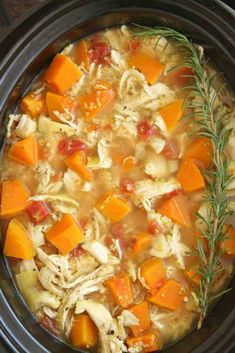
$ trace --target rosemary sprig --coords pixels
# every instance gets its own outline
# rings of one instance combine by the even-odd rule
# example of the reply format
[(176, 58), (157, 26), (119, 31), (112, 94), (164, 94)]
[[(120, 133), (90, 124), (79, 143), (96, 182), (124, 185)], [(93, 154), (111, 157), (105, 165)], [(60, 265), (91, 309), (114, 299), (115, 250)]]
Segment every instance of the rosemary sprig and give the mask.
[(183, 34), (173, 29), (162, 27), (148, 27), (136, 25), (138, 27), (134, 35), (143, 37), (150, 36), (156, 36), (158, 41), (162, 37), (174, 40), (174, 48), (181, 51), (183, 57), (183, 61), (182, 65), (192, 69), (193, 73), (192, 79), (193, 83), (186, 88), (189, 92), (184, 105), (194, 112), (197, 117), (193, 120), (196, 136), (210, 138), (212, 145), (212, 160), (210, 169), (205, 172), (208, 183), (204, 197), (204, 199), (210, 206), (205, 218), (197, 212), (197, 215), (205, 225), (206, 230), (202, 230), (202, 235), (208, 242), (210, 253), (206, 254), (200, 240), (198, 243), (197, 250), (201, 263), (198, 271), (201, 277), (199, 292), (198, 291), (199, 299), (200, 315), (198, 325), (199, 329), (207, 313), (211, 301), (224, 293), (214, 294), (213, 289), (215, 282), (222, 270), (221, 258), (222, 252), (219, 248), (220, 242), (225, 238), (224, 227), (227, 217), (232, 214), (229, 208), (229, 198), (227, 192), (228, 185), (231, 181), (231, 177), (228, 174), (228, 163), (225, 153), (225, 146), (228, 140), (230, 132), (226, 127), (223, 120), (227, 117), (228, 113), (221, 102), (220, 97), (223, 86), (215, 90), (213, 86), (214, 78), (207, 73), (206, 64), (203, 60), (202, 50)]

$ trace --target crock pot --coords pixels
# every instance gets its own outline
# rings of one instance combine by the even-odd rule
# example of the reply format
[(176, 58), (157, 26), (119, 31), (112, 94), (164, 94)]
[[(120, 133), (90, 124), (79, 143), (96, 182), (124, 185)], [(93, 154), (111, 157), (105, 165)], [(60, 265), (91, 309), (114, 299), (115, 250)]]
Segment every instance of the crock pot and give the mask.
[[(1, 39), (0, 46), (0, 148), (3, 145), (8, 114), (16, 109), (18, 101), (32, 81), (49, 62), (54, 55), (69, 43), (97, 31), (110, 27), (134, 22), (149, 25), (162, 25), (172, 27), (187, 34), (195, 41), (203, 45), (207, 56), (213, 61), (219, 71), (223, 73), (231, 88), (235, 89), (235, 12), (219, 0), (96, 0), (52, 0), (42, 4), (26, 17), (9, 29), (5, 37)], [(24, 353), (71, 353), (75, 350), (59, 340), (41, 327), (27, 308), (12, 279), (10, 269), (5, 259), (1, 255), (0, 262), (0, 337), (10, 348), (11, 352)], [(212, 310), (199, 331), (195, 329), (186, 337), (164, 350), (165, 353), (229, 353), (235, 344), (235, 277), (230, 284), (232, 290), (223, 296)]]

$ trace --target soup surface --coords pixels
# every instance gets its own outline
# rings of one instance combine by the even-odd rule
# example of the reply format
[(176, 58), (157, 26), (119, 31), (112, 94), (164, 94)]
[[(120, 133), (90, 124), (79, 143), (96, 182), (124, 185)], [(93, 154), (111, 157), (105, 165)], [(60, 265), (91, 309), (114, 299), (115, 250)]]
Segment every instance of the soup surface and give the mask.
[[(196, 249), (198, 240), (206, 253), (209, 245), (200, 231), (204, 225), (195, 212), (206, 215), (209, 206), (201, 198), (207, 181), (202, 171), (210, 166), (212, 155), (211, 139), (192, 136), (192, 120), (184, 118), (190, 111), (182, 105), (187, 91), (180, 89), (191, 81), (192, 71), (184, 66), (172, 71), (168, 70), (182, 62), (181, 54), (171, 55), (174, 43), (163, 38), (137, 38), (132, 36), (132, 29), (123, 27), (96, 34), (69, 46), (55, 56), (49, 66), (21, 100), (18, 114), (10, 115), (7, 132), (7, 141), (2, 161), (1, 223), (4, 236), (4, 254), (9, 258), (17, 284), (27, 304), (43, 326), (75, 347), (115, 353), (124, 352), (136, 353), (156, 351), (186, 334), (192, 327), (198, 316), (199, 310), (198, 292), (200, 277), (197, 272), (200, 262)], [(223, 270), (215, 285), (215, 293), (223, 287), (232, 274), (235, 251), (235, 231), (229, 227), (230, 238), (224, 241)]]

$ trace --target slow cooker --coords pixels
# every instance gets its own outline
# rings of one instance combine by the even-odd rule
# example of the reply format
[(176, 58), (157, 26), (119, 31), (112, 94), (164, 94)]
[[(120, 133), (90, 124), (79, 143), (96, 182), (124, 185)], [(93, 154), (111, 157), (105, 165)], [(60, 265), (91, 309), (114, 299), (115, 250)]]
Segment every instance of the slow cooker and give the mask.
[[(83, 37), (106, 28), (131, 23), (137, 23), (147, 25), (160, 25), (172, 27), (186, 34), (205, 48), (205, 53), (224, 76), (231, 88), (235, 90), (235, 12), (220, 0), (73, 0), (51, 0), (45, 2), (24, 18), (14, 24), (0, 41), (0, 144), (3, 145), (8, 115), (16, 109), (18, 101), (32, 81), (50, 61), (52, 57), (66, 45)], [(76, 351), (41, 327), (26, 306), (13, 281), (11, 271), (5, 259), (1, 256), (0, 263), (0, 336), (13, 353), (68, 353)], [(173, 345), (166, 348), (164, 353), (230, 353), (235, 345), (235, 277), (230, 284), (232, 290), (223, 296), (217, 303), (211, 311), (200, 330), (194, 330), (188, 335)]]

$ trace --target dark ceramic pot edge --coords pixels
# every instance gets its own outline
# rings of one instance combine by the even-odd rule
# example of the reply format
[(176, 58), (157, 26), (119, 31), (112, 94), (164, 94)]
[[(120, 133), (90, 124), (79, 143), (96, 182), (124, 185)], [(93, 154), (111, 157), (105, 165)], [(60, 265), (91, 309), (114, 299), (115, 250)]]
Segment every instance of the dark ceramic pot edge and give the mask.
[[(214, 343), (219, 345), (217, 346), (219, 346), (223, 347), (224, 343), (227, 339), (234, 341), (234, 332), (229, 332), (231, 331), (231, 327), (234, 322), (235, 317), (234, 312), (229, 316), (228, 320), (225, 321), (223, 325), (223, 329), (219, 328), (216, 333), (216, 336), (214, 333)], [(27, 16), (9, 29), (8, 36), (13, 31), (17, 31), (17, 28), (27, 21), (32, 16), (36, 13), (40, 13), (41, 10), (47, 6), (49, 6), (54, 1), (49, 1), (45, 4), (39, 5), (36, 10), (31, 12), (30, 16)], [(13, 344), (12, 348), (16, 342), (12, 342), (10, 337), (8, 336), (7, 331), (2, 325), (3, 332), (2, 333), (6, 339), (8, 337), (9, 343)], [(80, 1), (81, 5), (86, 3), (90, 1)], [(200, 351), (197, 349), (192, 352), (198, 353)], [(135, 1), (137, 7), (139, 3), (141, 2), (139, 1)], [(216, 1), (214, 2), (218, 4), (222, 2), (220, 1)], [(12, 315), (11, 318), (15, 316), (15, 315), (12, 311)], [(225, 347), (222, 353), (226, 353)], [(207, 346), (206, 342), (205, 341), (205, 350)], [(64, 4), (65, 9), (67, 5), (68, 4)], [(9, 311), (10, 313), (11, 309), (9, 306)], [(6, 40), (6, 36), (3, 40), (3, 41)], [(21, 352), (22, 351), (18, 351), (14, 350), (17, 352)], [(5, 334), (3, 333), (5, 330)]]

